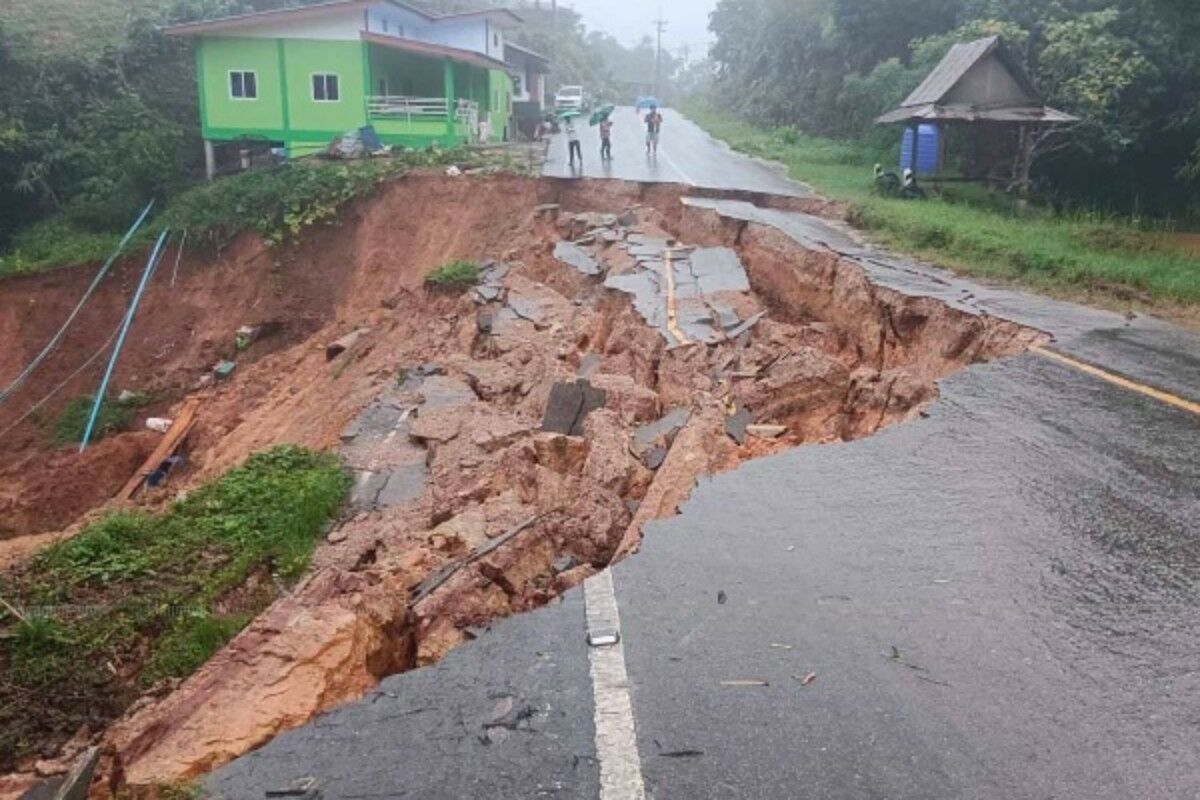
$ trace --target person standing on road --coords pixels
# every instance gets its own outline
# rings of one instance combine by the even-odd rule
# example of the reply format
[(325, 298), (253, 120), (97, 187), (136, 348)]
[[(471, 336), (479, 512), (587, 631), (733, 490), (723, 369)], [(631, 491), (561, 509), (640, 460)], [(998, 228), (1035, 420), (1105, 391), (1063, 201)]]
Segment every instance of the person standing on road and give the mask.
[(601, 140), (601, 161), (612, 161), (612, 147), (611, 136), (613, 125), (611, 118), (604, 118), (599, 125), (599, 129)]
[(647, 130), (647, 137), (646, 148), (648, 156), (652, 154), (656, 156), (657, 152), (663, 117), (658, 111), (657, 106), (651, 106), (649, 113), (645, 116), (645, 122)]
[(565, 129), (568, 141), (570, 166), (574, 168), (576, 156), (578, 156), (580, 169), (583, 165), (582, 145), (577, 128), (574, 117), (567, 119), (565, 123)]

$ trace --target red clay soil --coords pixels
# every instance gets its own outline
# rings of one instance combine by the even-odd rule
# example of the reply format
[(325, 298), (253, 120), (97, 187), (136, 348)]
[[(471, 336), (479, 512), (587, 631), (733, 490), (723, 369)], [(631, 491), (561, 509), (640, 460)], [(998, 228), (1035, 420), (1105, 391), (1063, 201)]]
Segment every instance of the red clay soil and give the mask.
[[(278, 323), (278, 332), (239, 356), (234, 379), (205, 390), (188, 474), (158, 498), (224, 471), (258, 449), (284, 442), (331, 450), (349, 423), (378, 396), (412, 409), (414, 420), (405, 442), (429, 466), (429, 484), (418, 500), (348, 519), (315, 556), (313, 573), (173, 693), (139, 705), (105, 735), (106, 761), (95, 796), (196, 776), (339, 703), (354, 699), (385, 675), (435, 661), (494, 619), (541, 605), (638, 546), (644, 521), (674, 513), (699, 476), (798, 445), (860, 438), (913, 417), (937, 397), (935, 381), (976, 361), (1018, 353), (1039, 334), (994, 318), (971, 317), (939, 303), (878, 290), (855, 265), (807, 251), (767, 227), (730, 225), (679, 203), (682, 187), (498, 177), (478, 179), (416, 176), (397, 181), (347, 212), (339, 226), (312, 232), (301, 245), (275, 254), (247, 235), (218, 258), (185, 257), (175, 289), (161, 276), (149, 293), (117, 376), (117, 387), (159, 393), (163, 412), (222, 356), (233, 355), (233, 332), (242, 324)], [(553, 259), (554, 242), (576, 231), (532, 210), (549, 201), (568, 211), (635, 212), (641, 232), (736, 249), (746, 266), (753, 292), (731, 300), (740, 311), (769, 310), (750, 336), (734, 341), (672, 349), (636, 315), (627, 299)], [(90, 276), (65, 272), (0, 283), (0, 330), (20, 331), (18, 345), (0, 359), (0, 381), (19, 370), (54, 327)], [(430, 269), (455, 258), (501, 260), (514, 265), (503, 291), (538, 307), (540, 320), (515, 319), (489, 336), (480, 333), (480, 306), (468, 297), (431, 296), (421, 285)], [(137, 265), (125, 265), (64, 347), (22, 397), (0, 409), (0, 426), (91, 354), (96, 337), (82, 332), (114, 325)], [(552, 385), (573, 378), (589, 353), (600, 358), (593, 384), (608, 391), (607, 406), (589, 416), (582, 436), (541, 433), (540, 422)], [(39, 456), (40, 432), (28, 423), (0, 459), (0, 470), (28, 462), (32, 469), (12, 474), (14, 496), (77, 474), (83, 459)], [(659, 469), (649, 469), (629, 452), (630, 431), (678, 405), (693, 411)], [(429, 362), (444, 366), (443, 386), (459, 386), (467, 399), (446, 409), (424, 410), (429, 389), (395, 394), (398, 370)], [(429, 597), (413, 604), (414, 589), (434, 571), (519, 527), (512, 542), (461, 570)], [(727, 413), (738, 400), (752, 410), (756, 422), (785, 426), (784, 436), (736, 444), (723, 432)], [(62, 528), (68, 515), (30, 514), (0, 529), (29, 532)], [(323, 346), (356, 329), (368, 330), (357, 348), (330, 364)], [(617, 247), (596, 253), (617, 272), (632, 266)], [(111, 468), (128, 478), (132, 456)], [(14, 302), (35, 295), (36, 313)], [(133, 436), (112, 439), (113, 457)], [(90, 377), (64, 396), (88, 390)], [(41, 292), (62, 297), (42, 306)]]

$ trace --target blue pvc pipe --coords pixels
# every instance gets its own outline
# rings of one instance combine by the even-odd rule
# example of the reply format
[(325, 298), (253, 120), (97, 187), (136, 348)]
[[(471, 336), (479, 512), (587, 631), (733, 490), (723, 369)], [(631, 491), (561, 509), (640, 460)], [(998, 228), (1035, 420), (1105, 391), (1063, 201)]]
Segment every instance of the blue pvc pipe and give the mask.
[(145, 289), (160, 259), (164, 244), (170, 231), (165, 229), (158, 239), (148, 261), (137, 289), (122, 323), (116, 343), (95, 398), (90, 416), (78, 451), (82, 453), (87, 447), (105, 397), (110, 380), (130, 326)]
[(145, 220), (154, 204), (154, 200), (151, 200), (120, 241), (115, 250), (104, 263), (84, 295), (68, 317), (65, 323), (27, 367), (10, 385), (0, 392), (0, 403), (4, 402), (29, 376), (44, 360), (55, 347), (129, 242)]

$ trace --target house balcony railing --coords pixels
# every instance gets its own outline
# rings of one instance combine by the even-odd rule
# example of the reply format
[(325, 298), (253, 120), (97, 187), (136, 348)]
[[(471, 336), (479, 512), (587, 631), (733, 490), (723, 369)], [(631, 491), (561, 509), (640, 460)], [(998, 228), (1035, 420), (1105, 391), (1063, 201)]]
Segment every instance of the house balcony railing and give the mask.
[[(450, 104), (445, 97), (418, 97), (383, 95), (376, 95), (368, 98), (368, 114), (373, 118), (413, 121), (423, 119), (446, 119), (449, 115)], [(456, 120), (473, 126), (478, 120), (478, 103), (460, 98), (455, 104), (454, 116)]]

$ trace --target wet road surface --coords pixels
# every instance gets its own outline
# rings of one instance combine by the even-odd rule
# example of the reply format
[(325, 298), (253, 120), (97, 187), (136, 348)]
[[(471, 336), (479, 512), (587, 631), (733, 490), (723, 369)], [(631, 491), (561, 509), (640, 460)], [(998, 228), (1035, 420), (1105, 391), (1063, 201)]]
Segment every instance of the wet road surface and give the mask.
[(589, 126), (586, 117), (576, 120), (584, 156), (582, 169), (569, 166), (566, 134), (558, 134), (551, 141), (544, 173), (548, 177), (581, 177), (677, 183), (706, 188), (731, 189), (795, 196), (808, 196), (813, 194), (809, 188), (788, 178), (780, 167), (735, 153), (679, 113), (669, 109), (662, 110), (664, 119), (657, 156), (646, 155), (646, 130), (639, 114), (631, 107), (619, 107), (613, 114), (613, 161), (600, 160), (600, 140), (598, 127)]
[[(298, 777), (317, 776), (325, 798), (703, 798), (1151, 800), (1200, 796), (1200, 417), (1033, 353), (971, 368), (941, 383), (941, 397), (924, 418), (851, 444), (799, 448), (702, 482), (677, 517), (649, 525), (643, 551), (613, 569), (642, 787), (602, 790), (581, 591), (540, 612), (505, 622), (435, 667), (386, 680), (377, 692), (221, 769), (206, 785), (229, 798), (252, 798)], [(1191, 330), (973, 283), (920, 264), (862, 249), (848, 232), (810, 217), (742, 206), (722, 206), (721, 213), (770, 223), (797, 239), (854, 255), (878, 283), (1037, 326), (1054, 336), (1052, 349), (1193, 400), (1200, 399), (1200, 335)], [(713, 180), (760, 182), (768, 168), (708, 145)], [(643, 163), (633, 178), (679, 180), (667, 168)], [(528, 716), (512, 731), (494, 721), (511, 711), (510, 702)]]

